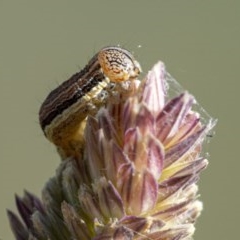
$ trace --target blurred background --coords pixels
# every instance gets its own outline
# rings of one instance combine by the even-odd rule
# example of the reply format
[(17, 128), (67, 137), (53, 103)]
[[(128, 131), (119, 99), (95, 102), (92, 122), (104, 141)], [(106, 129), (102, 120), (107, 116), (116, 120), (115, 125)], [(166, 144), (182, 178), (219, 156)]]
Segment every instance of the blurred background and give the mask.
[(240, 1), (209, 0), (149, 1), (83, 1), (79, 0), (65, 1), (14, 1), (0, 0), (0, 197), (0, 240), (14, 239), (10, 230), (6, 214), (6, 208), (14, 210), (14, 193), (22, 196), (24, 188), (40, 196), (42, 188), (49, 177), (53, 176), (60, 159), (54, 147), (44, 137), (38, 123), (38, 110), (47, 93), (85, 65), (91, 56), (103, 46), (119, 44), (133, 52), (142, 65), (144, 75), (157, 60), (164, 61), (168, 70), (184, 88), (193, 94), (210, 115), (219, 120), (213, 137), (206, 150), (210, 153), (208, 169), (201, 175), (200, 186), (200, 197), (204, 204), (204, 210), (197, 223), (197, 228), (194, 239), (201, 240), (238, 239), (240, 206), (239, 186), (240, 182), (239, 172), (240, 164), (238, 152), (240, 131), (239, 124), (240, 50)]

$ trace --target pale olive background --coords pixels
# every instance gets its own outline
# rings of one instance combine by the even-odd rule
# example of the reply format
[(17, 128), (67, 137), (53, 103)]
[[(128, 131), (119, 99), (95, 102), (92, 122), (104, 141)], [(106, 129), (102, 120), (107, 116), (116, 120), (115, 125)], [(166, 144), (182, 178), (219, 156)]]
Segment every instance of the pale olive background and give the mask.
[(0, 239), (13, 239), (6, 216), (6, 208), (14, 209), (14, 193), (22, 195), (24, 188), (39, 195), (43, 186), (48, 178), (53, 175), (60, 160), (54, 148), (44, 137), (38, 123), (38, 110), (41, 103), (51, 89), (84, 66), (90, 57), (103, 46), (119, 44), (134, 52), (136, 57), (141, 63), (145, 74), (157, 60), (163, 60), (167, 66), (168, 70), (184, 87), (194, 94), (203, 107), (214, 117), (219, 119), (215, 134), (208, 147), (210, 166), (201, 176), (200, 187), (201, 198), (204, 202), (204, 211), (198, 222), (194, 239), (200, 240), (239, 239), (240, 198), (239, 194), (240, 176), (239, 142), (240, 134), (239, 128), (240, 46), (240, 0), (175, 0), (143, 1), (137, 0), (103, 1), (66, 1), (0, 0)]

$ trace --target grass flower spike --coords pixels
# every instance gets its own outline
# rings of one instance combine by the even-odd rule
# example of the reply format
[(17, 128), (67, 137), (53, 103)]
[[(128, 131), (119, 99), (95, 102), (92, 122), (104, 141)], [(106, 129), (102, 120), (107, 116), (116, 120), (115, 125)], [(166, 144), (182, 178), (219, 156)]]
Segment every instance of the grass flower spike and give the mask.
[(83, 154), (75, 154), (79, 157), (71, 157), (62, 161), (56, 172), (56, 176), (50, 179), (43, 190), (42, 200), (26, 191), (23, 198), (16, 197), (17, 206), (23, 222), (12, 212), (8, 211), (12, 229), (17, 240), (29, 239), (40, 240), (64, 240), (68, 239), (85, 240), (126, 240), (131, 239), (144, 240), (170, 240), (191, 239), (195, 229), (194, 224), (202, 210), (202, 204), (198, 199), (198, 191), (197, 182), (201, 171), (207, 167), (208, 162), (202, 152), (202, 146), (209, 132), (215, 124), (214, 120), (207, 116), (202, 109), (196, 110), (197, 103), (194, 97), (186, 91), (180, 92), (180, 88), (166, 71), (163, 62), (158, 62), (142, 81), (136, 80), (131, 80), (127, 91), (121, 91), (93, 116), (88, 116), (84, 134)]

